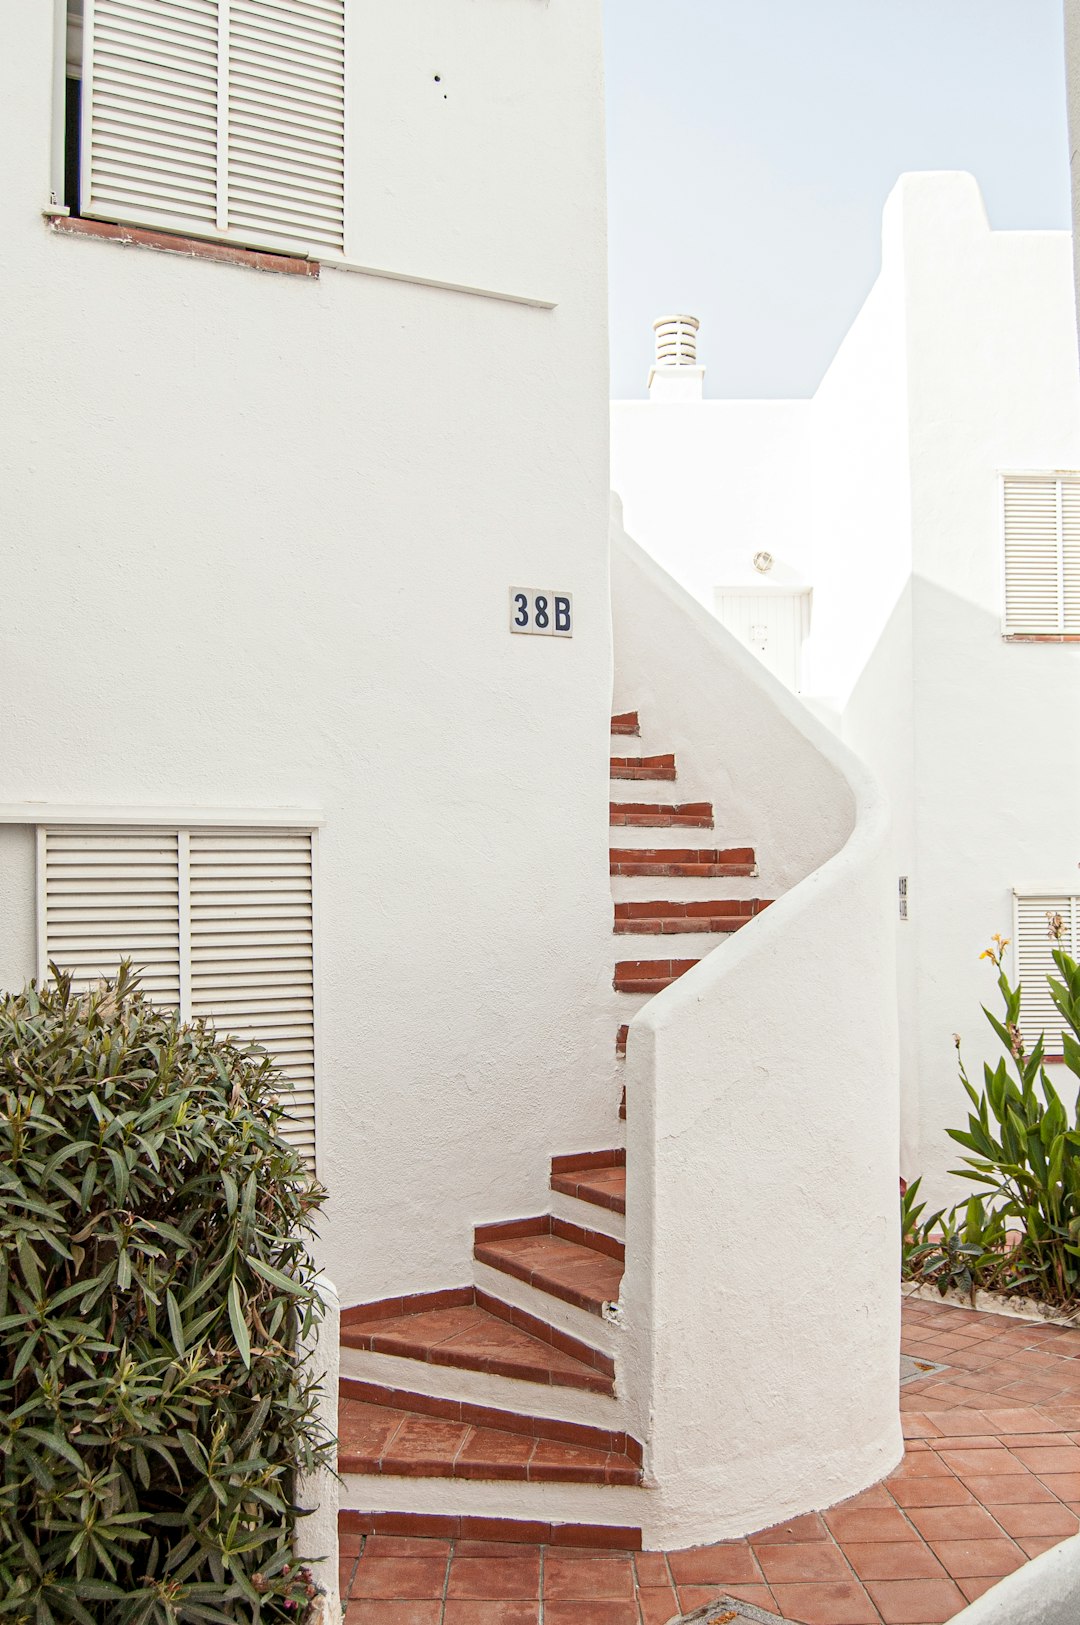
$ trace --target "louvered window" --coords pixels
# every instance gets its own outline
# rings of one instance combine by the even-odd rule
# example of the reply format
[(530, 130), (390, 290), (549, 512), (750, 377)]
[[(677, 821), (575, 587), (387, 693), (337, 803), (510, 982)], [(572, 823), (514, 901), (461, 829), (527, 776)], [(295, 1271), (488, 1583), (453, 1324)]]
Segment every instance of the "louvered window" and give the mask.
[(89, 216), (294, 253), (340, 252), (344, 245), (344, 0), (84, 0), (80, 207)]
[(1063, 893), (1018, 892), (1014, 894), (1015, 977), (1022, 987), (1020, 1024), (1025, 1043), (1029, 1051), (1040, 1034), (1044, 1034), (1047, 1055), (1061, 1055), (1063, 1047), (1061, 1042), (1062, 1020), (1053, 1003), (1047, 981), (1048, 975), (1060, 979), (1051, 954), (1061, 948), (1073, 958), (1080, 956), (1080, 896)]
[(1004, 483), (1005, 573), (1005, 635), (1080, 635), (1080, 474), (1005, 476)]
[(207, 1018), (219, 1032), (266, 1047), (289, 1086), (284, 1134), (313, 1161), (315, 1150), (315, 1057), (313, 927), (313, 854), (311, 830), (268, 828), (159, 828), (112, 827), (50, 827), (39, 830), (39, 855), (42, 969), (51, 960), (74, 974), (78, 987), (88, 987), (129, 957), (143, 973), (143, 987), (154, 1001), (178, 1009), (184, 1019)]

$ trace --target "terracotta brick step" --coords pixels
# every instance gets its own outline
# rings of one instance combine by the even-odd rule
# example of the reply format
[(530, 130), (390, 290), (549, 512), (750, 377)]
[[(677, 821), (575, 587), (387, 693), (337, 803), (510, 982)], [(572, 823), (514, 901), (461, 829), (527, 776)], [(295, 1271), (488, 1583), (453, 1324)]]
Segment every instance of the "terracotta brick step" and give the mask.
[(615, 714), (611, 719), (611, 734), (616, 735), (628, 735), (635, 736), (640, 734), (639, 716), (636, 711)]
[(627, 1045), (628, 1033), (628, 1023), (618, 1027), (616, 1035), (616, 1054), (617, 1058), (625, 1058)]
[(611, 848), (610, 853), (610, 874), (614, 876), (683, 876), (695, 878), (719, 878), (754, 875), (756, 871), (755, 853), (749, 848), (710, 849), (667, 848)]
[(588, 1231), (551, 1216), (547, 1215), (502, 1225), (477, 1227), (474, 1258), (537, 1289), (596, 1316), (602, 1315), (605, 1303), (617, 1301), (623, 1270), (624, 1249), (621, 1243), (599, 1232)]
[(641, 1482), (641, 1467), (626, 1454), (538, 1436), (477, 1425), (469, 1421), (444, 1419), (421, 1411), (343, 1398), (339, 1406), (339, 1469), (340, 1473), (410, 1477), (633, 1485)]
[(569, 1444), (606, 1453), (625, 1455), (639, 1467), (643, 1461), (643, 1446), (625, 1432), (587, 1424), (505, 1410), (464, 1400), (456, 1400), (437, 1395), (421, 1394), (359, 1379), (344, 1377), (339, 1385), (342, 1398), (496, 1430)]
[(360, 1306), (342, 1312), (341, 1344), (346, 1347), (421, 1361), (429, 1364), (478, 1371), (529, 1382), (609, 1394), (614, 1390), (614, 1365), (609, 1356), (472, 1286), (445, 1292)]
[(769, 905), (767, 899), (693, 901), (649, 901), (617, 902), (615, 906), (614, 933), (621, 935), (656, 935), (710, 932), (719, 933), (736, 931)]
[(661, 960), (639, 960), (621, 961), (616, 964), (613, 984), (616, 991), (623, 993), (655, 993), (664, 989), (699, 962), (695, 959), (665, 959)]
[(609, 1151), (552, 1158), (551, 1190), (615, 1213), (626, 1214), (626, 1185), (625, 1150), (616, 1149)]
[(343, 1543), (374, 1534), (450, 1541), (467, 1540), (517, 1545), (546, 1545), (563, 1548), (640, 1551), (642, 1546), (641, 1528), (619, 1525), (555, 1523), (478, 1515), (404, 1512), (364, 1512), (344, 1509), (339, 1513), (338, 1526)]
[(644, 827), (667, 828), (685, 827), (712, 828), (714, 820), (713, 805), (708, 802), (694, 802), (675, 804), (640, 802), (610, 802), (610, 822), (612, 827)]
[(626, 1089), (624, 1085), (622, 1090), (620, 1103), (619, 1114), (620, 1120), (625, 1121), (627, 1113), (626, 1110)]
[(674, 754), (666, 755), (619, 757), (612, 756), (610, 760), (610, 777), (615, 780), (659, 780), (674, 781), (676, 777), (676, 767)]

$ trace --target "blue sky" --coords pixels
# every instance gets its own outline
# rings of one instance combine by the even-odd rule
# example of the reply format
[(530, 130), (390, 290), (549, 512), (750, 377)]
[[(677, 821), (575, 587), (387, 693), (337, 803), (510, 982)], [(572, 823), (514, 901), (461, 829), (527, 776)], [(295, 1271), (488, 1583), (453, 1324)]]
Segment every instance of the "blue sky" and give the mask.
[(613, 395), (620, 399), (645, 394), (654, 316), (680, 309), (701, 316), (707, 394), (720, 398), (811, 395), (877, 273), (882, 206), (899, 173), (917, 169), (966, 169), (976, 174), (995, 228), (1067, 228), (1069, 211), (1061, 0), (606, 0)]

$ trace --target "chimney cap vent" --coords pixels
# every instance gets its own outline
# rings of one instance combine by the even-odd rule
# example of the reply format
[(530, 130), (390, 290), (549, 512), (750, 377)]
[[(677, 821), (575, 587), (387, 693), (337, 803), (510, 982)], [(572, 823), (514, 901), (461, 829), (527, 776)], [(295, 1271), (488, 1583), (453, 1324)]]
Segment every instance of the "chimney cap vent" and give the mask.
[(700, 325), (698, 318), (688, 313), (661, 317), (654, 322), (655, 344), (655, 367), (660, 368), (697, 367), (697, 336)]

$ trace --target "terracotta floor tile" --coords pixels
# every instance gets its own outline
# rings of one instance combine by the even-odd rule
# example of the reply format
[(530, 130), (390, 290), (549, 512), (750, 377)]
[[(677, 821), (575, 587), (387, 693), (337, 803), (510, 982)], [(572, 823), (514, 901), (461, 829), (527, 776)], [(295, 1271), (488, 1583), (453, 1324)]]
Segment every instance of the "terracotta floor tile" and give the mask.
[(944, 1437), (956, 1437), (965, 1435), (994, 1434), (1000, 1431), (989, 1424), (985, 1413), (977, 1408), (959, 1406), (949, 1410), (937, 1411), (928, 1408), (924, 1417), (937, 1434)]
[(997, 1444), (994, 1448), (967, 1449), (959, 1447), (940, 1450), (941, 1460), (954, 1472), (962, 1478), (968, 1475), (989, 1476), (1001, 1474), (1015, 1474), (1023, 1464), (1010, 1451)]
[(1051, 1447), (1021, 1447), (1011, 1452), (1026, 1468), (1040, 1476), (1049, 1475), (1061, 1476), (1067, 1474), (1080, 1473), (1080, 1447), (1069, 1444)]
[(998, 1583), (998, 1579), (994, 1577), (969, 1577), (958, 1580), (957, 1583), (969, 1602), (976, 1600)]
[(583, 1600), (588, 1599), (619, 1600), (632, 1599), (635, 1591), (632, 1561), (628, 1555), (623, 1561), (598, 1561), (586, 1559), (569, 1558), (548, 1548), (545, 1553), (543, 1584), (545, 1601)]
[(638, 1587), (670, 1586), (671, 1579), (665, 1554), (661, 1552), (642, 1552), (633, 1554), (633, 1560)]
[(947, 1476), (952, 1471), (943, 1461), (934, 1448), (927, 1451), (908, 1453), (901, 1462), (887, 1478), (886, 1482), (891, 1491), (893, 1483), (914, 1477)]
[(518, 1556), (505, 1560), (489, 1556), (471, 1557), (453, 1557), (446, 1596), (456, 1599), (500, 1599), (535, 1600), (539, 1598), (540, 1555), (538, 1550), (532, 1559)]
[(994, 1515), (1007, 1534), (1013, 1537), (1054, 1537), (1058, 1539), (1077, 1533), (1080, 1524), (1075, 1515), (1059, 1503), (1030, 1503), (1018, 1505), (998, 1507)]
[(640, 1625), (640, 1612), (636, 1601), (600, 1600), (551, 1601), (544, 1605), (544, 1625)]
[(804, 1542), (784, 1545), (756, 1546), (755, 1555), (767, 1582), (772, 1588), (778, 1583), (791, 1583), (848, 1580), (850, 1576), (847, 1563), (838, 1547), (830, 1542)]
[(446, 1574), (446, 1560), (438, 1557), (404, 1557), (368, 1558), (365, 1554), (358, 1565), (352, 1588), (353, 1598), (373, 1598), (396, 1601), (442, 1599)]
[(1024, 1407), (1010, 1410), (991, 1409), (986, 1412), (986, 1418), (991, 1431), (1001, 1434), (1019, 1434), (1026, 1433), (1037, 1434), (1058, 1429), (1058, 1424), (1034, 1407)]
[(443, 1625), (538, 1625), (540, 1610), (539, 1601), (504, 1600), (447, 1600), (443, 1617)]
[(843, 1554), (861, 1581), (945, 1577), (945, 1571), (923, 1540), (915, 1538), (909, 1541), (860, 1542), (844, 1543)]
[(1037, 1475), (1040, 1482), (1055, 1495), (1063, 1501), (1069, 1502), (1080, 1499), (1080, 1473), (1057, 1474), (1044, 1472)]
[(911, 1508), (908, 1512), (909, 1519), (925, 1540), (953, 1539), (961, 1540), (989, 1538), (998, 1538), (1002, 1530), (994, 1515), (981, 1506), (971, 1504), (951, 1507)]
[(443, 1606), (441, 1601), (429, 1600), (402, 1601), (375, 1599), (361, 1599), (349, 1601), (345, 1617), (345, 1625), (439, 1625)]
[(904, 1481), (890, 1483), (890, 1490), (897, 1504), (905, 1510), (916, 1507), (956, 1506), (973, 1502), (973, 1493), (953, 1475), (945, 1477), (912, 1478)]
[(966, 1476), (964, 1482), (979, 1503), (991, 1508), (1001, 1505), (1014, 1505), (1029, 1502), (1046, 1502), (1055, 1498), (1052, 1492), (1032, 1475), (1016, 1474), (984, 1478), (974, 1475)]
[(772, 1589), (776, 1604), (783, 1616), (804, 1625), (878, 1625), (879, 1615), (863, 1587), (851, 1580), (831, 1583), (800, 1583), (780, 1585)]
[(675, 1591), (670, 1585), (661, 1587), (643, 1587), (638, 1590), (637, 1600), (641, 1611), (642, 1625), (665, 1625), (681, 1612)]
[(810, 1513), (777, 1524), (752, 1534), (748, 1537), (751, 1544), (785, 1544), (803, 1541), (821, 1541), (830, 1539), (829, 1531), (823, 1523), (820, 1514)]
[(917, 1410), (913, 1410), (905, 1413), (902, 1418), (902, 1431), (905, 1439), (932, 1437), (936, 1436), (940, 1431), (925, 1413)]
[(1011, 1540), (1002, 1537), (997, 1539), (982, 1539), (971, 1541), (930, 1541), (930, 1548), (940, 1560), (948, 1574), (953, 1577), (1004, 1576), (1023, 1565), (1023, 1557)]
[(868, 1582), (866, 1589), (879, 1611), (885, 1625), (943, 1625), (965, 1606), (965, 1597), (952, 1580), (916, 1579), (896, 1581)]
[[(895, 1504), (888, 1487), (884, 1484), (878, 1484), (853, 1497), (839, 1503), (829, 1509), (830, 1513), (849, 1510), (864, 1509), (889, 1508)], [(915, 1441), (913, 1446), (920, 1449), (922, 1441)]]
[(824, 1515), (835, 1539), (842, 1544), (852, 1541), (906, 1541), (912, 1538), (911, 1526), (897, 1506), (890, 1508), (856, 1509), (848, 1510), (838, 1508)]
[(732, 1543), (671, 1553), (668, 1557), (671, 1573), (677, 1585), (708, 1583), (756, 1583), (762, 1578), (752, 1548), (746, 1543)]

